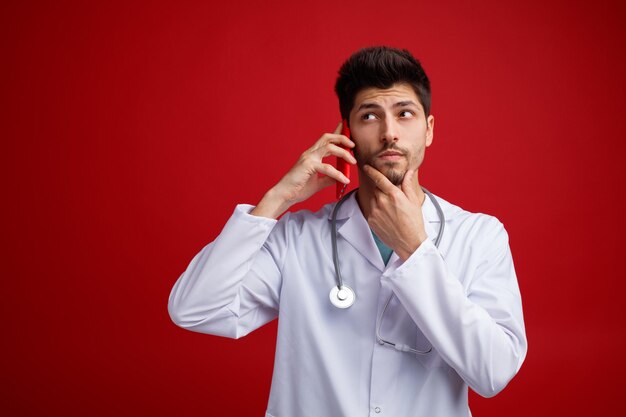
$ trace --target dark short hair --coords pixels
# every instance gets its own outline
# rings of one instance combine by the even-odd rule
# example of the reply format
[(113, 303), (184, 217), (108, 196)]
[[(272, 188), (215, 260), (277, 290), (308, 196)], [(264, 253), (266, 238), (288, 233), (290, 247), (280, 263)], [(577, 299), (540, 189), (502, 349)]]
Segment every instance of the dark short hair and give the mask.
[(363, 48), (351, 55), (343, 64), (339, 70), (335, 87), (335, 91), (339, 99), (339, 103), (342, 119), (348, 119), (356, 96), (363, 89), (372, 87), (386, 89), (397, 83), (406, 83), (412, 87), (425, 111), (426, 116), (430, 115), (431, 95), (430, 82), (419, 61), (414, 58), (409, 51), (383, 46)]

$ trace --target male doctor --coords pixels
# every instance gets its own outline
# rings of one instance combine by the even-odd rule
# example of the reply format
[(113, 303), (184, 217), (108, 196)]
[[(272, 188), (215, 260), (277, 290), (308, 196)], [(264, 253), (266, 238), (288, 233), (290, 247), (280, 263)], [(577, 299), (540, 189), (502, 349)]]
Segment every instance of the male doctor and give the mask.
[[(433, 142), (434, 118), (430, 113), (430, 83), (419, 62), (407, 51), (376, 46), (355, 52), (341, 67), (336, 84), (342, 118), (348, 121), (352, 138), (340, 134), (341, 125), (332, 133), (324, 134), (255, 206), (239, 204), (219, 236), (196, 256), (174, 286), (169, 299), (169, 312), (175, 324), (190, 330), (233, 338), (240, 338), (279, 316), (274, 374), (266, 417), (413, 416), (435, 417), (469, 416), (467, 386), (481, 395), (491, 397), (503, 389), (520, 368), (527, 350), (520, 296), (506, 230), (493, 216), (470, 212), (421, 190), (418, 175), (426, 150)], [(344, 284), (355, 292), (354, 304), (347, 308), (336, 308), (329, 298), (329, 291), (337, 287), (331, 245), (333, 202), (315, 213), (307, 211), (287, 212), (292, 205), (337, 182), (347, 184), (350, 180), (322, 158), (335, 156), (357, 166), (361, 187), (340, 206), (336, 218), (338, 257)]]

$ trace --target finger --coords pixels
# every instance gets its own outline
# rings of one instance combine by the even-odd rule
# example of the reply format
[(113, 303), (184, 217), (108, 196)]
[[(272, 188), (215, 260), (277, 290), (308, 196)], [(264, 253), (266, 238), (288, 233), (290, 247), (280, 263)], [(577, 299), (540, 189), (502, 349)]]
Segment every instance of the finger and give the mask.
[[(347, 148), (353, 148), (355, 145), (350, 138), (342, 134), (336, 130), (332, 133), (324, 133), (321, 138), (317, 141), (313, 147), (316, 148), (322, 147), (328, 143), (336, 143), (337, 145), (344, 146)], [(341, 123), (340, 123), (337, 128), (341, 127)]]
[(321, 153), (320, 157), (335, 156), (339, 157), (352, 164), (356, 164), (357, 162), (355, 158), (349, 151), (344, 148), (332, 143), (328, 143), (325, 147), (318, 150), (318, 153)]
[(317, 143), (318, 147), (326, 145), (328, 143), (332, 143), (347, 147), (347, 148), (351, 148), (355, 146), (355, 143), (351, 139), (344, 135), (333, 133), (326, 133), (321, 137)]
[(329, 164), (323, 163), (319, 163), (315, 168), (316, 172), (323, 174), (334, 179), (335, 180), (345, 184), (349, 184), (350, 180), (342, 173), (333, 166)]
[(372, 201), (378, 206), (382, 206), (388, 201), (389, 197), (381, 190), (377, 188), (375, 189), (374, 190), (374, 197)]
[(336, 128), (333, 133), (336, 134), (340, 134), (342, 130), (343, 126), (343, 122), (340, 122)]
[(397, 189), (381, 172), (374, 168), (368, 165), (364, 165), (363, 169), (365, 172), (379, 189), (386, 194), (390, 194), (396, 191)]

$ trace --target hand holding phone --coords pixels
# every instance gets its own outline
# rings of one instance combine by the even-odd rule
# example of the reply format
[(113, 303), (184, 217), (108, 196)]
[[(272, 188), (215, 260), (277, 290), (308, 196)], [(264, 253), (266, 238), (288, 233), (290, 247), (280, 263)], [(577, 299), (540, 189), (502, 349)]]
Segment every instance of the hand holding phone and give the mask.
[[(337, 169), (349, 179), (350, 179), (350, 166), (343, 158), (337, 157)], [(342, 197), (346, 189), (347, 185), (339, 182), (336, 182), (336, 198), (339, 199)], [(341, 134), (351, 139), (351, 135), (350, 130), (348, 126), (347, 120), (343, 120)], [(349, 148), (342, 146), (342, 148), (349, 150)]]
[[(280, 181), (269, 190), (250, 213), (257, 216), (272, 218), (276, 219), (294, 204), (304, 201), (319, 191), (335, 183), (338, 184), (338, 197), (345, 191), (344, 182), (349, 182), (350, 169), (349, 164), (356, 163), (356, 159), (348, 151), (354, 146), (353, 142), (345, 139), (350, 137), (350, 132), (347, 128), (347, 124), (344, 120), (332, 133), (324, 133), (313, 146), (304, 151), (293, 167), (282, 177)], [(336, 168), (329, 164), (324, 162), (324, 158), (332, 156), (337, 156), (339, 161)], [(340, 133), (347, 138), (338, 137)]]

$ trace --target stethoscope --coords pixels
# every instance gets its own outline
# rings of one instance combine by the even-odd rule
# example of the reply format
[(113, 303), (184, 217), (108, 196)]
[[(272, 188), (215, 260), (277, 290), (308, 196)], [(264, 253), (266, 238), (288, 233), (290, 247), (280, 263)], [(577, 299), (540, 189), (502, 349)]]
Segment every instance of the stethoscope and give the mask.
[[(343, 284), (338, 257), (337, 242), (337, 228), (336, 223), (338, 211), (341, 206), (357, 189), (351, 191), (335, 204), (332, 214), (331, 221), (331, 238), (336, 281), (337, 285), (332, 287), (329, 295), (331, 303), (336, 307), (342, 309), (350, 307), (355, 301), (355, 293), (353, 289), (348, 286)], [(385, 304), (382, 313), (377, 320), (376, 333), (377, 340), (379, 344), (393, 347), (400, 351), (409, 352), (417, 354), (426, 354), (432, 351), (432, 346), (426, 351), (421, 351), (402, 344), (397, 344), (384, 339), (381, 335), (380, 330), (385, 313), (394, 295), (393, 292)], [(445, 223), (445, 217), (442, 208), (433, 195), (426, 188), (421, 187), (425, 194), (429, 197), (436, 209), (440, 224), (438, 234), (434, 243), (438, 249), (444, 231)]]

